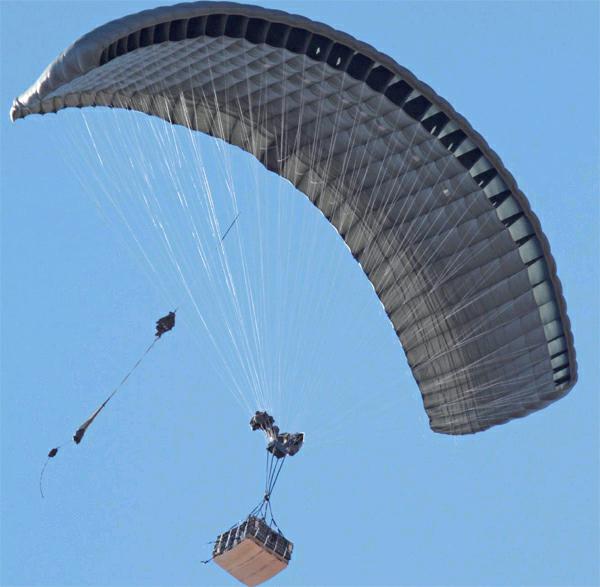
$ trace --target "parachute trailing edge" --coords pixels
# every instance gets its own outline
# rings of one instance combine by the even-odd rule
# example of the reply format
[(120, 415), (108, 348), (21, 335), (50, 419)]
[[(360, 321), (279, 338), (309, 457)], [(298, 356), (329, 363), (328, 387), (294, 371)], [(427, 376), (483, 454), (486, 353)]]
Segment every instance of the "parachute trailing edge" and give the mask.
[(225, 2), (195, 2), (143, 11), (103, 25), (78, 40), (48, 67), (36, 83), (13, 103), (11, 119), (53, 112), (69, 107), (103, 106), (136, 110), (215, 136), (249, 151), (268, 169), (289, 180), (313, 202), (333, 224), (372, 283), (403, 346), (434, 431), (450, 434), (472, 434), (540, 409), (568, 393), (578, 379), (575, 351), (562, 290), (550, 249), (536, 217), (514, 179), (482, 137), (448, 103), (406, 69), (368, 45), (330, 27), (284, 12)]

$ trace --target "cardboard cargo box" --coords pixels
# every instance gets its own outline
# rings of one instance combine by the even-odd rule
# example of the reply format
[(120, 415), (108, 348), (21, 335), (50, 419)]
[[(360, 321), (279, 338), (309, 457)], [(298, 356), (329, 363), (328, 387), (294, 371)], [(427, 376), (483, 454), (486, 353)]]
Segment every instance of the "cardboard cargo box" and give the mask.
[(263, 519), (250, 516), (247, 520), (220, 535), (216, 540), (213, 551), (213, 561), (241, 582), (249, 587), (253, 587), (268, 580), (286, 568), (291, 558), (293, 544), (280, 533), (269, 527)]

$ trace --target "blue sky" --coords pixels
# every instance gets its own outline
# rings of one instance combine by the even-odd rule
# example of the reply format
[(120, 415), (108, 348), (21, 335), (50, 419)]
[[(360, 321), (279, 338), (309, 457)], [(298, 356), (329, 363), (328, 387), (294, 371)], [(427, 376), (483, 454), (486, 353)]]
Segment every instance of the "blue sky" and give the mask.
[[(263, 312), (265, 371), (272, 373), (274, 357), (283, 364), (282, 386), (275, 385), (281, 426), (307, 432), (306, 448), (285, 466), (273, 502), (278, 522), (296, 546), (292, 564), (273, 584), (291, 585), (597, 585), (599, 581), (598, 303), (599, 299), (599, 4), (594, 2), (268, 2), (264, 4), (323, 21), (375, 46), (415, 73), (460, 111), (497, 151), (529, 199), (552, 246), (572, 322), (581, 379), (569, 396), (543, 411), (476, 436), (455, 438), (432, 433), (402, 351), (365, 277), (338, 238), (298, 193), (233, 148), (223, 156), (210, 139), (199, 137), (222, 224), (232, 215), (221, 170), (224, 158), (231, 166), (243, 213), (228, 243), (234, 271), (243, 268), (236, 252), (241, 245)], [(98, 174), (79, 111), (9, 123), (9, 105), (74, 38), (109, 20), (162, 2), (5, 2), (0, 3), (2, 56), (1, 109), (2, 203), (1, 584), (11, 585), (234, 585), (217, 566), (199, 563), (211, 552), (207, 542), (246, 514), (260, 498), (264, 472), (264, 443), (247, 425), (248, 416), (232, 390), (245, 382), (227, 334), (227, 303), (198, 272), (195, 296), (209, 320), (211, 336), (203, 329), (155, 241), (156, 235), (133, 208), (129, 212), (158, 272), (151, 272), (107, 201), (105, 192), (117, 194), (123, 173)], [(47, 450), (67, 438), (119, 380), (152, 339), (154, 319), (181, 302), (177, 329), (159, 343), (79, 447), (66, 449), (47, 469), (44, 501), (39, 496), (38, 477)], [(123, 140), (111, 150), (111, 133), (127, 133), (131, 121), (101, 111), (84, 114), (115, 170), (126, 147)], [(252, 246), (258, 223), (264, 249)], [(263, 203), (277, 193), (277, 213)], [(268, 270), (255, 272), (262, 259)]]

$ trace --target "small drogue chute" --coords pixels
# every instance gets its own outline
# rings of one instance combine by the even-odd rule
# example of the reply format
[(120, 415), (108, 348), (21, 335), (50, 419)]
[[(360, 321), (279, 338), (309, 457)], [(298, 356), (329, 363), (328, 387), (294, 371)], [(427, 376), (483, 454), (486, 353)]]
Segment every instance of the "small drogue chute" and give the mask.
[[(156, 321), (156, 331), (154, 339), (141, 356), (116, 387), (111, 393), (89, 417), (78, 428), (72, 437), (75, 444), (80, 444), (85, 434), (90, 426), (110, 401), (124, 385), (146, 356), (152, 349), (158, 340), (167, 332), (173, 329), (175, 325), (175, 320), (176, 310), (170, 312)], [(42, 485), (43, 477), (48, 461), (56, 456), (64, 444), (52, 448), (48, 453), (47, 458), (40, 475), (40, 495), (44, 497)]]
[(156, 321), (156, 331), (155, 335), (157, 339), (167, 332), (173, 329), (175, 325), (176, 310), (170, 312), (165, 316)]

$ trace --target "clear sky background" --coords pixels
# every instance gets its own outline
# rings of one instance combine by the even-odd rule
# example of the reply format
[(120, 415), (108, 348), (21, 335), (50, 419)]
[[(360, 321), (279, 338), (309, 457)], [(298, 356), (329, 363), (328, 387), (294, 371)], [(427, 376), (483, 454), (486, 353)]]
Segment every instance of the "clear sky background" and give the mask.
[[(419, 394), (398, 342), (364, 275), (340, 240), (302, 196), (235, 149), (227, 150), (243, 213), (227, 245), (235, 273), (245, 257), (250, 287), (260, 297), (266, 373), (275, 373), (273, 356), (283, 364), (281, 381), (270, 380), (281, 427), (308, 433), (305, 449), (285, 465), (273, 502), (278, 523), (295, 544), (293, 562), (274, 585), (595, 585), (599, 583), (599, 184), (599, 4), (595, 2), (355, 2), (264, 2), (338, 27), (392, 56), (454, 105), (497, 151), (529, 199), (550, 242), (567, 301), (579, 363), (579, 381), (569, 396), (536, 414), (471, 437), (448, 437), (430, 432)], [(200, 564), (211, 552), (207, 542), (247, 514), (261, 497), (264, 472), (264, 442), (247, 428), (248, 417), (232, 390), (245, 382), (227, 332), (227, 304), (198, 272), (195, 297), (208, 320), (214, 344), (188, 303), (171, 266), (152, 243), (157, 234), (141, 221), (136, 228), (158, 270), (152, 273), (107, 203), (105, 191), (121, 198), (117, 168), (124, 152), (128, 113), (86, 112), (85, 117), (104, 144), (107, 174), (98, 173), (79, 111), (9, 123), (9, 105), (76, 37), (114, 18), (163, 3), (147, 2), (1, 2), (2, 376), (1, 411), (1, 585), (232, 585), (236, 582), (214, 565)], [(38, 493), (38, 476), (48, 450), (68, 437), (116, 384), (152, 339), (154, 319), (181, 302), (176, 330), (163, 338), (79, 446), (60, 453), (47, 469), (44, 500)], [(210, 139), (199, 137), (222, 224), (232, 216), (221, 171), (223, 156)], [(146, 161), (152, 161), (154, 142), (148, 138)], [(169, 199), (168, 179), (157, 189)]]

